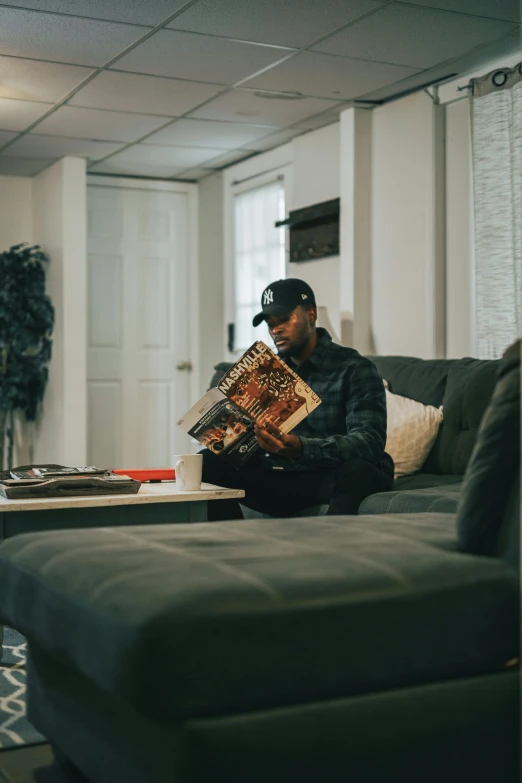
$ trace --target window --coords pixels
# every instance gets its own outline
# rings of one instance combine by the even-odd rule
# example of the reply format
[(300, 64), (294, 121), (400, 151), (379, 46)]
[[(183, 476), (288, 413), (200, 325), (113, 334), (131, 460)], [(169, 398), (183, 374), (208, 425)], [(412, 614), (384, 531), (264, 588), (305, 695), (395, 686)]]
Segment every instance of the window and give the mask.
[(234, 197), (234, 277), (235, 281), (234, 302), (234, 350), (242, 352), (258, 339), (267, 338), (252, 326), (252, 318), (260, 309), (261, 292), (269, 283), (285, 277), (285, 230), (275, 227), (275, 222), (284, 219), (285, 211), (285, 192), (283, 178), (277, 180), (262, 186), (239, 193)]

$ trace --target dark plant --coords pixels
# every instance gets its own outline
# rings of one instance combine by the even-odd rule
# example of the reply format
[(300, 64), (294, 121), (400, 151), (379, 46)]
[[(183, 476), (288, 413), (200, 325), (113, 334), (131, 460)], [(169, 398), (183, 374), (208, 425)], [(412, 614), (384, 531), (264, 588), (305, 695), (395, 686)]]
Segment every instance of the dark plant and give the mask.
[(51, 356), (52, 341), (51, 336), (54, 324), (54, 309), (45, 287), (46, 275), (49, 257), (39, 246), (19, 244), (0, 254), (0, 470), (4, 464), (4, 447), (6, 435), (8, 446), (8, 468), (12, 468), (15, 411), (21, 411), (27, 421), (35, 421), (43, 398), (48, 378), (48, 366)]

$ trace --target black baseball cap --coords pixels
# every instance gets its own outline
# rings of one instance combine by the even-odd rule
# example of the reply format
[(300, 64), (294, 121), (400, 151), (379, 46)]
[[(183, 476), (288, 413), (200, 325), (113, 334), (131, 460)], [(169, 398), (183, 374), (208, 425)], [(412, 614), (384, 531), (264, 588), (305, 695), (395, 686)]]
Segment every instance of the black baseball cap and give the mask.
[(316, 307), (315, 296), (313, 291), (307, 283), (299, 279), (292, 278), (278, 280), (272, 283), (264, 289), (261, 298), (262, 311), (253, 318), (253, 326), (257, 326), (268, 317), (273, 316), (283, 316), (288, 315), (299, 305), (311, 306)]

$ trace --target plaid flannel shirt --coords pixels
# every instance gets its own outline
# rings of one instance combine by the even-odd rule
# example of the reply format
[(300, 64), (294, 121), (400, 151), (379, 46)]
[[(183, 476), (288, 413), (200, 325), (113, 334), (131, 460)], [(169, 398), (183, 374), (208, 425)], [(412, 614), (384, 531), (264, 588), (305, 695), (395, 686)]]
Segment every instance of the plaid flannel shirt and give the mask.
[(297, 461), (270, 455), (263, 457), (267, 467), (295, 470), (310, 470), (334, 467), (345, 460), (356, 458), (364, 460), (378, 467), (389, 476), (393, 476), (393, 461), (385, 451), (387, 422), (386, 400), (383, 382), (375, 364), (355, 350), (335, 344), (327, 331), (322, 328), (317, 328), (318, 342), (313, 354), (298, 367), (288, 362), (299, 375), (319, 396), (322, 402), (317, 408), (293, 429), (292, 433), (300, 437), (303, 449), (302, 457)]

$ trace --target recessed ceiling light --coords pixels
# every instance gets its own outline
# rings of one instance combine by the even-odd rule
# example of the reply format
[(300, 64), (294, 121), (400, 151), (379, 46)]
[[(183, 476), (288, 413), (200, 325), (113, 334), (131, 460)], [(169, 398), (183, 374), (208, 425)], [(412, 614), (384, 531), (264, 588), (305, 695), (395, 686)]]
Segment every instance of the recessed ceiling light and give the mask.
[(263, 91), (255, 91), (254, 94), (256, 97), (265, 99), (288, 100), (297, 100), (302, 99), (306, 96), (299, 92), (285, 92)]

